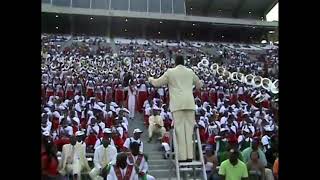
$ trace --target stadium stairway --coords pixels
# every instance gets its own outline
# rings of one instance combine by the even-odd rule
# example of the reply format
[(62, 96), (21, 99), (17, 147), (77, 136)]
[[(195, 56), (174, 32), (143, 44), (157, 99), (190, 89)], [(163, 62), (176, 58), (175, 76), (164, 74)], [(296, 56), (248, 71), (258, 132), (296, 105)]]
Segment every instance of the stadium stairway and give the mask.
[[(175, 167), (172, 161), (172, 160), (163, 158), (163, 154), (161, 150), (161, 145), (159, 141), (155, 139), (157, 139), (157, 137), (153, 137), (152, 143), (148, 143), (148, 129), (144, 126), (143, 119), (143, 114), (139, 113), (138, 112), (135, 116), (135, 120), (129, 120), (129, 136), (132, 137), (132, 135), (133, 129), (137, 128), (141, 129), (144, 133), (140, 136), (144, 144), (144, 152), (148, 157), (149, 174), (153, 176), (158, 180), (176, 180), (176, 176)], [(183, 179), (192, 179), (194, 178), (189, 176), (185, 178), (180, 178)]]

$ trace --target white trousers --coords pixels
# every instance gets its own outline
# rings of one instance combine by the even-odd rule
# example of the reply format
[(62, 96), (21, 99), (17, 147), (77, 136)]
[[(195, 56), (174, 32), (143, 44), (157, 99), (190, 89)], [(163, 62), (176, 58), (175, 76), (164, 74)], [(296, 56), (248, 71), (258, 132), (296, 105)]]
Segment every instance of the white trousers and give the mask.
[(160, 133), (161, 135), (161, 137), (163, 137), (165, 132), (166, 132), (166, 129), (163, 127), (159, 128), (152, 124), (150, 124), (148, 129), (149, 133), (149, 138), (153, 138), (151, 137), (156, 133)]
[(102, 178), (99, 174), (100, 172), (98, 168), (94, 168), (90, 171), (89, 175), (92, 180), (103, 180), (103, 176)]
[(178, 160), (194, 159), (193, 158), (193, 141), (192, 139), (194, 126), (195, 124), (195, 111), (193, 110), (179, 110), (172, 113), (174, 121), (174, 128), (176, 135), (177, 139), (178, 153)]

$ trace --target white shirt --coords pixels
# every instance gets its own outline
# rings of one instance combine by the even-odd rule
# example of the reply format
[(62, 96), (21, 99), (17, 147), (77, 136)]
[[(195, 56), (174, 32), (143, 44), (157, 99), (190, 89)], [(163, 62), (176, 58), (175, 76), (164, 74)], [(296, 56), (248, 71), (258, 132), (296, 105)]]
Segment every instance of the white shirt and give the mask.
[[(139, 170), (140, 172), (144, 172), (146, 174), (148, 170), (148, 164), (145, 160), (144, 155), (141, 161), (139, 166)], [(134, 156), (132, 155), (134, 162), (135, 164), (138, 158), (138, 156)], [(129, 157), (127, 160), (128, 165), (129, 164), (131, 164), (129, 160)]]
[(240, 95), (242, 95), (244, 92), (244, 88), (243, 87), (239, 87), (238, 90), (237, 94)]
[(226, 110), (225, 106), (222, 106), (219, 111), (219, 113), (224, 113), (227, 109)]
[(70, 126), (65, 127), (67, 128), (60, 127), (60, 128), (59, 132), (64, 131), (70, 136), (74, 135), (73, 134), (73, 128)]
[(226, 124), (228, 118), (224, 116), (220, 119), (220, 125), (225, 124)]
[(104, 151), (107, 151), (107, 154), (109, 162), (106, 163), (112, 162), (116, 162), (117, 150), (114, 146), (110, 146), (110, 144), (106, 149), (102, 144), (95, 149), (93, 163), (94, 161), (95, 168), (100, 169), (105, 167), (101, 167), (106, 165), (102, 164), (103, 161)]
[[(263, 147), (264, 145), (264, 149), (263, 149), (265, 153), (266, 151), (268, 149), (271, 148), (270, 143), (269, 142), (271, 138), (269, 136), (265, 135), (264, 135), (261, 140)], [(267, 146), (267, 148), (266, 150), (265, 146), (266, 144)]]
[(160, 96), (164, 96), (164, 89), (162, 88), (158, 88), (158, 90), (157, 91)]
[(139, 91), (145, 91), (146, 93), (147, 89), (145, 84), (141, 84), (138, 90)]
[[(97, 139), (95, 144), (94, 149), (97, 149), (101, 144), (101, 142), (103, 138), (99, 138), (101, 139)], [(113, 140), (111, 137), (110, 145), (114, 147), (115, 147), (115, 145)]]
[(87, 136), (89, 136), (91, 128), (92, 129), (94, 129), (96, 133), (99, 133), (99, 128), (97, 124), (96, 123), (93, 127), (90, 125), (88, 125), (87, 132)]
[(140, 144), (139, 150), (142, 154), (143, 152), (143, 143), (140, 138), (137, 140), (136, 140), (132, 137), (128, 138), (127, 138), (124, 143), (123, 146), (127, 148), (128, 150), (130, 146), (130, 140), (131, 138), (131, 142), (136, 142)]

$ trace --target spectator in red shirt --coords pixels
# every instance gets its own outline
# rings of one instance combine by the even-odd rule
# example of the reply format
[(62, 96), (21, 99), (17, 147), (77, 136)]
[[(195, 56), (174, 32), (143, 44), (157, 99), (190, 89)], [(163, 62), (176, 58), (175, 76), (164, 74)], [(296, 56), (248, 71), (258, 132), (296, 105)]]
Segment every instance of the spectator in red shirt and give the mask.
[(43, 139), (42, 143), (44, 148), (43, 150), (44, 150), (41, 154), (41, 165), (42, 179), (45, 180), (53, 180), (57, 179), (58, 173), (58, 165), (59, 163), (56, 155), (57, 151), (56, 147), (52, 141), (51, 140), (49, 132), (44, 132), (43, 135)]

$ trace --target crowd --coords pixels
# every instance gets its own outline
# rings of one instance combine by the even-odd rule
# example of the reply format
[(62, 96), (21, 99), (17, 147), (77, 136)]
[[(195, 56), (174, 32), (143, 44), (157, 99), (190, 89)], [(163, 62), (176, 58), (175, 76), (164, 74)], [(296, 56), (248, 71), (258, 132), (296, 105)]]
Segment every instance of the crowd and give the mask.
[[(173, 120), (169, 107), (169, 93), (167, 87), (154, 88), (146, 79), (151, 76), (159, 77), (169, 68), (174, 66), (173, 56), (186, 51), (193, 55), (186, 58), (186, 66), (192, 68), (203, 82), (202, 90), (194, 90), (196, 115), (195, 119), (200, 132), (201, 141), (205, 150), (205, 163), (208, 177), (214, 179), (220, 175), (228, 177), (235, 174), (225, 161), (230, 158), (239, 156), (239, 160), (244, 164), (247, 171), (264, 179), (275, 179), (279, 170), (271, 168), (278, 163), (278, 138), (277, 95), (266, 89), (249, 85), (242, 81), (234, 80), (210, 68), (214, 61), (213, 57), (191, 47), (190, 43), (162, 50), (153, 47), (149, 44), (132, 43), (128, 44), (117, 44), (120, 54), (115, 53), (103, 38), (77, 37), (77, 41), (73, 41), (71, 45), (61, 49), (59, 44), (49, 43), (54, 42), (58, 39), (69, 39), (63, 36), (48, 36), (42, 37), (42, 64), (41, 105), (42, 111), (41, 118), (42, 140), (42, 174), (49, 179), (60, 175), (72, 175), (74, 179), (79, 179), (82, 172), (88, 172), (92, 179), (123, 179), (119, 177), (154, 179), (148, 172), (148, 159), (143, 153), (143, 143), (140, 138), (142, 130), (133, 128), (133, 137), (129, 137), (128, 126), (130, 121), (135, 119), (137, 113), (144, 113), (144, 125), (148, 127), (149, 143), (154, 135), (159, 134), (158, 138), (163, 148), (164, 158), (168, 158), (171, 150), (170, 135), (169, 131), (172, 127)], [(230, 64), (218, 64), (226, 70), (246, 74), (260, 75), (274, 81), (278, 72), (273, 72), (273, 65), (278, 63), (277, 51), (270, 51), (265, 57), (265, 62), (252, 61), (245, 53), (238, 52), (221, 47), (223, 58), (232, 60)], [(94, 153), (93, 161), (95, 167), (90, 168), (86, 157), (87, 153)], [(200, 63), (206, 61), (210, 64)]]

